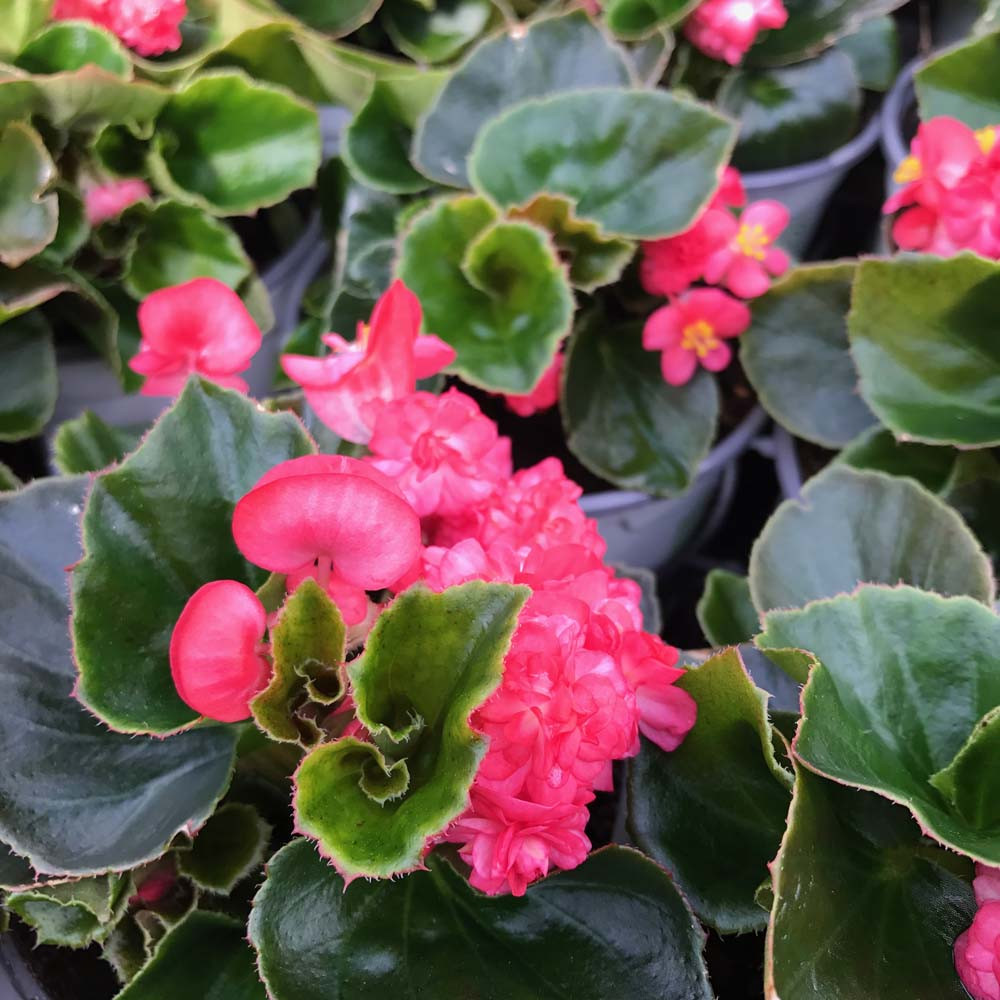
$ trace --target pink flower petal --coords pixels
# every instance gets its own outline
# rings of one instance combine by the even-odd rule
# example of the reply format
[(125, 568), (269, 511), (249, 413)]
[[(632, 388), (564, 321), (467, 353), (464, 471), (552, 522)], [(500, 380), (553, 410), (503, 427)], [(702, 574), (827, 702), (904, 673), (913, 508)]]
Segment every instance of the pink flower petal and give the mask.
[(788, 209), (783, 203), (773, 200), (762, 200), (750, 204), (743, 213), (741, 220), (742, 224), (752, 226), (758, 225), (762, 226), (769, 237), (773, 240), (786, 228), (790, 219), (790, 213)]
[(661, 370), (665, 381), (674, 386), (679, 387), (689, 382), (697, 367), (697, 359), (694, 352), (683, 349), (678, 345), (664, 350), (661, 359)]
[(725, 343), (720, 343), (718, 346), (710, 350), (705, 356), (700, 359), (702, 366), (708, 370), (714, 372), (722, 371), (728, 366), (731, 360), (732, 354), (731, 348)]
[(726, 275), (725, 281), (728, 288), (736, 295), (742, 298), (749, 299), (758, 297), (768, 291), (771, 283), (768, 275), (761, 263), (749, 257), (741, 255), (734, 260)]
[(414, 347), (415, 375), (417, 379), (428, 378), (436, 374), (454, 362), (456, 355), (455, 349), (436, 335), (430, 334), (424, 334), (417, 336)]
[(647, 319), (643, 329), (643, 347), (647, 350), (657, 350), (666, 349), (679, 343), (682, 335), (683, 322), (679, 311), (673, 306), (658, 307)]

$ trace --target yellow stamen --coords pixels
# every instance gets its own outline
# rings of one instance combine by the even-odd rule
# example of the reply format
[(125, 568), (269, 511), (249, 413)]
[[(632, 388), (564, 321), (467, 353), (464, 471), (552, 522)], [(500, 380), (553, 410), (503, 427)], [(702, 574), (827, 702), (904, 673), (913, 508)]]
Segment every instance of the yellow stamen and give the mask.
[(766, 256), (766, 248), (771, 244), (772, 240), (762, 224), (747, 225), (743, 223), (735, 239), (737, 249), (743, 254), (756, 260), (763, 261)]
[(998, 127), (987, 127), (980, 130), (976, 131), (975, 136), (984, 155), (988, 155), (993, 149), (996, 144), (998, 137)]
[(716, 336), (714, 327), (703, 318), (683, 328), (681, 345), (684, 350), (694, 350), (699, 358), (703, 358), (721, 344)]
[(899, 165), (894, 173), (893, 178), (896, 183), (901, 184), (907, 184), (919, 180), (922, 176), (922, 165), (920, 160), (916, 157), (911, 155), (905, 158)]

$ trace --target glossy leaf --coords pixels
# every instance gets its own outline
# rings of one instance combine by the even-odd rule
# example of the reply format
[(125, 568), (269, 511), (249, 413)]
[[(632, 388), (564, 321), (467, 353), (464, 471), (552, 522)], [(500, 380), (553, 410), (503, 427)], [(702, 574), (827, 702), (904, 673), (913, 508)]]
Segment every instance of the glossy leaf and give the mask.
[(40, 313), (34, 312), (16, 318), (0, 325), (0, 440), (17, 440), (39, 434), (53, 413), (58, 391), (58, 382), (51, 330)]
[(178, 871), (189, 878), (200, 888), (217, 893), (228, 894), (263, 861), (271, 830), (252, 806), (237, 802), (227, 802), (216, 811), (198, 833), (190, 849), (177, 852)]
[(615, 35), (624, 39), (632, 39), (643, 38), (658, 30), (672, 26), (683, 19), (697, 6), (698, 0), (612, 0), (604, 6), (605, 21), (608, 27)]
[(731, 152), (734, 132), (730, 122), (705, 107), (658, 90), (648, 91), (620, 89), (561, 94), (524, 102), (487, 124), (478, 135), (468, 164), (472, 186), (505, 208), (524, 205), (540, 194), (565, 196), (573, 201), (576, 217), (597, 223), (606, 234), (649, 239), (672, 235), (686, 230), (712, 195)]
[(526, 29), (504, 30), (476, 47), (448, 81), (434, 105), (421, 120), (414, 139), (413, 162), (422, 173), (441, 184), (469, 187), (466, 162), (480, 129), (504, 111), (528, 99), (569, 91), (606, 86), (628, 86), (631, 76), (624, 55), (580, 10), (563, 16), (540, 19)]
[(936, 493), (943, 489), (955, 465), (957, 452), (952, 449), (897, 440), (891, 431), (875, 425), (847, 445), (836, 459), (856, 469), (880, 471), (895, 476), (908, 476), (915, 479), (929, 490)]
[(294, 15), (312, 28), (330, 35), (339, 36), (348, 34), (371, 20), (381, 5), (382, 0), (338, 0), (334, 3), (324, 0), (277, 0), (280, 7)]
[(786, 835), (774, 871), (775, 900), (766, 953), (765, 987), (768, 996), (789, 1000), (815, 1000), (877, 998), (881, 1000), (968, 1000), (954, 967), (952, 951), (955, 938), (970, 925), (976, 907), (968, 881), (971, 865), (945, 851), (929, 847), (907, 812), (874, 795), (843, 788), (801, 769), (798, 776)]
[[(474, 891), (445, 861), (431, 857), (428, 871), (415, 872), (401, 880), (375, 883), (355, 882), (345, 889), (343, 881), (305, 841), (293, 841), (271, 860), (266, 880), (255, 901), (249, 928), (263, 975), (273, 1000), (371, 1000), (407, 990), (428, 1000), (460, 996), (469, 1000), (599, 1000), (626, 995), (634, 1000), (708, 1000), (713, 995), (700, 958), (704, 935), (664, 871), (635, 851), (613, 847), (596, 853), (574, 871), (556, 874), (529, 888), (525, 897), (486, 897)], [(463, 955), (475, 955), (475, 961), (456, 960)]]
[(7, 125), (0, 135), (0, 263), (16, 267), (39, 252), (55, 238), (58, 224), (58, 201), (55, 193), (44, 193), (56, 177), (56, 168), (39, 135), (27, 123), (15, 122)]
[(715, 647), (737, 645), (747, 642), (759, 631), (760, 625), (757, 613), (751, 598), (749, 582), (746, 577), (720, 569), (710, 570), (706, 579), (704, 591), (696, 609), (699, 623), (707, 639)]
[[(83, 521), (85, 556), (73, 572), (73, 631), (80, 678), (78, 693), (81, 701), (112, 726), (126, 732), (169, 732), (187, 726), (198, 716), (179, 699), (169, 672), (168, 647), (172, 629), (187, 600), (205, 582), (227, 578), (258, 587), (267, 574), (243, 560), (232, 539), (230, 521), (236, 503), (274, 464), (312, 452), (312, 443), (292, 414), (266, 414), (244, 396), (192, 378), (176, 404), (155, 424), (140, 448), (116, 468), (96, 477)], [(107, 629), (107, 609), (113, 607), (126, 628)]]
[(0, 325), (58, 296), (64, 292), (73, 290), (73, 283), (64, 276), (38, 264), (33, 260), (17, 268), (7, 268), (0, 265)]
[[(80, 557), (79, 522), (87, 480), (48, 478), (0, 499), (0, 567), (6, 583), (0, 590), (0, 738), (5, 766), (0, 771), (0, 838), (42, 872), (82, 875), (135, 866), (160, 855), (179, 829), (196, 829), (211, 813), (229, 780), (234, 750), (234, 733), (221, 729), (205, 729), (164, 740), (139, 739), (109, 732), (71, 697), (75, 676), (67, 627), (67, 568)], [(108, 610), (102, 606), (102, 622), (107, 632)]]
[(153, 957), (118, 996), (115, 1000), (178, 1000), (178, 996), (202, 997), (214, 1000), (267, 1000), (265, 990), (258, 978), (252, 953), (245, 939), (245, 927), (241, 922), (224, 914), (195, 910), (162, 939)]
[(727, 77), (717, 96), (719, 109), (739, 122), (739, 137), (733, 157), (733, 164), (745, 171), (776, 169), (819, 159), (828, 155), (850, 140), (857, 131), (862, 103), (862, 94), (852, 61), (844, 52), (834, 47), (816, 58), (789, 66), (740, 70)]
[(98, 26), (81, 21), (66, 21), (50, 24), (35, 36), (22, 48), (14, 64), (29, 73), (48, 74), (78, 70), (89, 64), (97, 66), (127, 80), (132, 76), (132, 63), (126, 50), (114, 35)]
[(968, 595), (990, 606), (995, 596), (991, 567), (974, 536), (954, 511), (914, 481), (835, 465), (807, 483), (800, 501), (788, 500), (778, 508), (753, 547), (750, 560), (750, 586), (756, 608), (763, 613), (774, 608), (800, 607), (811, 601), (853, 591), (860, 583), (909, 584), (946, 595)]
[(900, 68), (900, 39), (895, 20), (890, 16), (882, 16), (865, 21), (857, 32), (839, 39), (838, 46), (851, 60), (859, 83), (866, 91), (885, 92), (892, 87)]
[(859, 372), (862, 395), (880, 420), (899, 436), (934, 444), (993, 445), (1000, 443), (1000, 346), (995, 335), (992, 306), (1000, 284), (1000, 264), (966, 252), (950, 259), (911, 255), (886, 260), (868, 259), (859, 264), (849, 324), (851, 347)]
[(80, 880), (39, 886), (23, 891), (9, 894), (3, 904), (17, 915), (35, 931), (37, 943), (82, 948), (107, 937), (122, 914), (131, 885), (130, 880), (118, 875), (102, 875)]
[(488, 29), (496, 13), (489, 0), (438, 0), (426, 9), (409, 0), (390, 0), (382, 10), (382, 20), (388, 34), (399, 50), (416, 61), (433, 64), (447, 61), (454, 58)]
[(397, 275), (415, 292), (424, 308), (425, 326), (450, 344), (458, 354), (451, 368), (469, 382), (494, 391), (529, 393), (551, 362), (560, 342), (568, 332), (574, 303), (565, 271), (545, 231), (525, 221), (499, 221), (496, 209), (482, 198), (467, 196), (438, 201), (415, 217), (401, 239)]
[(844, 446), (877, 421), (858, 392), (858, 374), (848, 347), (847, 323), (855, 266), (853, 262), (801, 266), (779, 281), (766, 294), (752, 302), (753, 323), (740, 340), (740, 358), (762, 404), (772, 416), (795, 435), (829, 448)]
[(0, 41), (0, 56), (5, 61), (11, 61), (22, 48), (27, 40), (43, 27), (50, 14), (49, 2), (38, 3), (33, 0), (0, 0), (0, 16), (5, 26), (5, 32)]
[(172, 95), (158, 117), (153, 150), (148, 163), (154, 180), (164, 190), (219, 215), (251, 214), (260, 208), (283, 201), (293, 190), (313, 186), (322, 151), (316, 111), (281, 88), (254, 82), (240, 72), (218, 71), (200, 76)]
[(73, 475), (99, 471), (120, 460), (139, 443), (139, 435), (107, 424), (91, 411), (86, 410), (78, 417), (60, 424), (53, 441), (53, 461), (60, 474)]
[(1000, 91), (995, 85), (994, 69), (1000, 56), (1000, 30), (972, 39), (946, 51), (920, 68), (915, 75), (914, 81), (922, 120), (943, 116), (955, 117), (976, 130), (1000, 123)]
[[(932, 777), (949, 767), (986, 714), (1000, 706), (1000, 671), (997, 666), (1000, 619), (989, 609), (967, 598), (945, 598), (903, 586), (894, 589), (864, 586), (853, 595), (815, 603), (800, 611), (769, 613), (758, 643), (761, 647), (806, 649), (818, 659), (803, 693), (803, 714), (794, 749), (799, 758), (818, 774), (880, 794), (910, 808), (924, 830), (949, 847), (992, 865), (1000, 864), (1000, 833), (996, 826), (978, 826), (977, 815), (963, 815), (931, 782)], [(993, 785), (992, 766), (973, 774), (962, 795), (979, 796)]]
[(780, 845), (790, 798), (791, 776), (777, 763), (767, 711), (768, 695), (753, 685), (737, 650), (731, 648), (686, 673), (676, 684), (698, 702), (698, 719), (677, 750), (667, 754), (645, 739), (639, 755), (628, 764), (629, 828), (637, 846), (670, 871), (698, 916), (723, 933), (742, 933), (766, 926), (766, 912), (755, 903), (755, 893)]
[(676, 495), (688, 488), (715, 435), (719, 405), (718, 391), (713, 377), (703, 370), (681, 389), (667, 385), (662, 378), (658, 354), (643, 350), (639, 328), (613, 327), (596, 315), (581, 323), (570, 341), (566, 356), (561, 406), (567, 442), (572, 452), (592, 471), (623, 489), (636, 489), (658, 495)]
[(487, 745), (469, 726), (469, 715), (495, 690), (502, 676), (503, 663), (518, 614), (530, 591), (525, 588), (476, 581), (435, 594), (417, 587), (404, 592), (381, 614), (368, 638), (363, 656), (349, 667), (358, 718), (375, 739), (375, 746), (347, 738), (319, 747), (307, 756), (296, 773), (296, 829), (317, 840), (320, 849), (346, 877), (365, 876), (383, 878), (418, 867), (428, 839), (443, 830), (468, 804), (468, 791)]

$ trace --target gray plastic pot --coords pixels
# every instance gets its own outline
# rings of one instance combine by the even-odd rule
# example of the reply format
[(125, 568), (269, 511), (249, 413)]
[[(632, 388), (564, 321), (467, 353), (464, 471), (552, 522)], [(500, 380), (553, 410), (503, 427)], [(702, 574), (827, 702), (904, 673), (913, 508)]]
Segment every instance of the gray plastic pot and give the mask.
[(735, 482), (735, 462), (748, 447), (769, 418), (758, 406), (744, 419), (742, 423), (717, 445), (702, 462), (692, 486), (681, 496), (667, 499), (653, 497), (640, 492), (608, 491), (584, 495), (580, 502), (585, 513), (597, 521), (599, 530), (608, 547), (606, 560), (613, 564), (660, 571), (701, 532), (705, 536), (725, 515)]
[[(886, 166), (885, 193), (887, 199), (901, 186), (894, 180), (895, 171), (910, 152), (910, 137), (904, 133), (904, 119), (915, 102), (914, 74), (926, 59), (922, 56), (913, 60), (904, 67), (893, 87), (887, 95), (880, 116), (880, 142)], [(892, 252), (889, 236), (890, 227), (887, 219), (885, 224), (881, 229), (877, 251), (883, 254)]]

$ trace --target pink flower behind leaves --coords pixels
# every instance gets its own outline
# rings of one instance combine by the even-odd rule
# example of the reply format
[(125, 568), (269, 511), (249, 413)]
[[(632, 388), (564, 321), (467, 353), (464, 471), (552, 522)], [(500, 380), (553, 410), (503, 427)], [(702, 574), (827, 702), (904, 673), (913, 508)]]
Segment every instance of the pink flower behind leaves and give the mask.
[(545, 371), (536, 386), (530, 393), (519, 395), (505, 394), (504, 399), (509, 409), (520, 416), (527, 417), (550, 408), (558, 402), (560, 393), (560, 379), (565, 356), (559, 352)]
[(726, 245), (712, 254), (705, 267), (704, 278), (708, 284), (724, 286), (741, 298), (754, 298), (763, 294), (770, 288), (771, 278), (784, 274), (790, 264), (788, 255), (773, 244), (789, 223), (789, 211), (781, 202), (763, 200), (749, 205), (742, 214), (732, 236)]
[(723, 340), (738, 336), (750, 326), (751, 314), (746, 305), (717, 289), (695, 289), (680, 297), (671, 304), (657, 309), (647, 319), (643, 333), (643, 346), (648, 350), (661, 350), (661, 367), (664, 379), (671, 385), (682, 386), (692, 378), (699, 363), (709, 371), (721, 371), (729, 364), (733, 351)]
[(119, 215), (132, 204), (149, 198), (151, 194), (150, 189), (144, 181), (138, 178), (131, 178), (113, 181), (85, 188), (84, 193), (85, 214), (88, 222), (92, 227)]
[(397, 279), (377, 303), (368, 326), (360, 326), (355, 342), (350, 342), (335, 334), (327, 334), (322, 339), (334, 352), (321, 358), (290, 354), (282, 355), (281, 363), (286, 375), (303, 387), (307, 401), (324, 423), (346, 440), (361, 443), (369, 441), (379, 412), (384, 404), (412, 393), (417, 380), (435, 375), (455, 359), (455, 350), (434, 335), (420, 335), (422, 311), (416, 296)]
[(731, 65), (737, 65), (754, 43), (759, 31), (784, 27), (788, 16), (781, 0), (704, 0), (687, 20), (684, 27), (685, 35), (694, 45), (711, 58), (723, 60)]
[(223, 283), (211, 278), (200, 278), (181, 284), (161, 289), (148, 295), (138, 307), (138, 321), (142, 337), (140, 349), (128, 364), (132, 370), (146, 377), (141, 393), (150, 396), (172, 396), (180, 392), (189, 374), (197, 374), (223, 386), (247, 393), (248, 385), (237, 373), (245, 371), (261, 343), (261, 332), (237, 294)]
[(179, 26), (187, 13), (185, 0), (56, 0), (51, 16), (53, 20), (79, 19), (89, 21), (112, 32), (126, 45), (144, 56), (153, 56), (178, 49), (182, 42)]
[(957, 938), (954, 949), (955, 964), (961, 981), (974, 1000), (1000, 1000), (1000, 870), (976, 863), (976, 877), (973, 883), (978, 909), (971, 927)]

